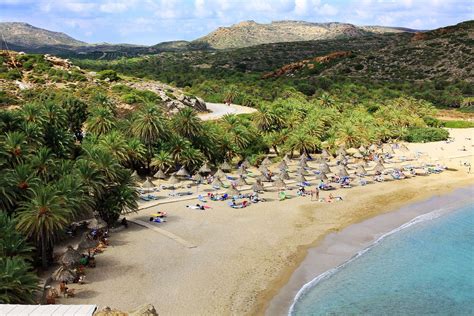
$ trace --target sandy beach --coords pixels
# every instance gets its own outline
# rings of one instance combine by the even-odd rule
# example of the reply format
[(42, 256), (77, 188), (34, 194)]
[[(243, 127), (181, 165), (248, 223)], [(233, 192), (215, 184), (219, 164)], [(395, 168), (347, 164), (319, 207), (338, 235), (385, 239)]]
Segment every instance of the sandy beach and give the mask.
[[(310, 201), (310, 197), (296, 197), (295, 190), (289, 192), (293, 198), (279, 202), (275, 189), (262, 195), (268, 200), (243, 209), (232, 209), (224, 202), (207, 202), (212, 208), (204, 211), (187, 208), (187, 204), (197, 204), (197, 200), (165, 204), (142, 210), (127, 217), (148, 222), (149, 215), (157, 211), (168, 211), (168, 222), (161, 224), (149, 223), (164, 231), (160, 231), (133, 224), (128, 229), (112, 234), (110, 244), (104, 253), (97, 255), (97, 268), (87, 270), (87, 284), (70, 286), (77, 290), (76, 298), (61, 299), (61, 303), (74, 304), (96, 304), (101, 307), (109, 306), (123, 310), (129, 310), (146, 303), (152, 303), (161, 315), (221, 315), (264, 314), (269, 302), (288, 281), (295, 270), (306, 256), (308, 248), (313, 247), (329, 234), (369, 218), (398, 209), (402, 206), (463, 187), (474, 183), (474, 173), (468, 174), (464, 163), (469, 162), (473, 165), (473, 129), (459, 129), (450, 131), (454, 141), (450, 143), (407, 144), (413, 153), (417, 152), (424, 159), (445, 164), (452, 169), (439, 174), (415, 177), (398, 181), (389, 181), (333, 191), (334, 195), (342, 196), (343, 201), (331, 203)], [(322, 192), (320, 197), (325, 197), (330, 193)], [(313, 187), (317, 181), (310, 181)]]

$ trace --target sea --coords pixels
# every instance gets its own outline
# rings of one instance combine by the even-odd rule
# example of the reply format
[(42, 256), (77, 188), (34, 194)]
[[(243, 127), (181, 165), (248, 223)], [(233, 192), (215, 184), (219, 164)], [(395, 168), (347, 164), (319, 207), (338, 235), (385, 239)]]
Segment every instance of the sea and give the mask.
[(320, 275), (307, 284), (297, 293), (288, 315), (454, 315), (458, 316), (474, 315), (474, 205), (472, 197), (469, 204), (458, 205), (453, 209), (438, 208), (420, 216), (381, 237), (369, 247), (363, 250), (340, 266)]

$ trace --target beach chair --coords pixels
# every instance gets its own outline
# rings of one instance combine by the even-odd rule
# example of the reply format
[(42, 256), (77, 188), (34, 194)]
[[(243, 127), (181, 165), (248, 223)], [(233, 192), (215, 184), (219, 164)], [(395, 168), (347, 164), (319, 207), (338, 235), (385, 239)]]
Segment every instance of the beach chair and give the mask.
[(288, 198), (287, 194), (285, 193), (287, 192), (280, 192), (279, 195), (279, 200), (282, 201)]
[(198, 200), (201, 202), (206, 202), (205, 198), (201, 195), (198, 195)]

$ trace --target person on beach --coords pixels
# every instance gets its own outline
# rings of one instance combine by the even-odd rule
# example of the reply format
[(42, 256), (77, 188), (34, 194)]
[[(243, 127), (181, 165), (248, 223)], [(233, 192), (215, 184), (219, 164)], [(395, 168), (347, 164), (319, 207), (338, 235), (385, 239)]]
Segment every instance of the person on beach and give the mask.
[(316, 186), (315, 193), (316, 201), (319, 201), (320, 191), (319, 187)]

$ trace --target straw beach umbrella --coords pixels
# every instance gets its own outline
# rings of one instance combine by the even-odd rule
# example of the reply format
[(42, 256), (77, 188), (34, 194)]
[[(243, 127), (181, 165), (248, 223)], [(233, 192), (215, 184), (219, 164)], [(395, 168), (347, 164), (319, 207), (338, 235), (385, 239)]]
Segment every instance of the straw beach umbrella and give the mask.
[(353, 157), (358, 159), (362, 159), (364, 156), (359, 152), (358, 152), (354, 154)]
[(296, 174), (305, 175), (309, 175), (309, 172), (304, 168), (298, 168), (296, 172)]
[(197, 193), (199, 189), (199, 185), (203, 182), (204, 179), (198, 171), (193, 177), (192, 179), (196, 184), (196, 191)]
[(227, 161), (225, 161), (220, 165), (220, 169), (221, 169), (226, 172), (227, 172), (231, 171), (232, 167), (230, 165)]
[(281, 172), (279, 174), (278, 178), (285, 180), (289, 180), (290, 178), (289, 173), (285, 170), (281, 170)]
[(251, 166), (250, 163), (246, 157), (245, 159), (242, 163), (241, 166), (242, 166), (247, 169), (248, 168)]
[(72, 283), (76, 277), (76, 273), (71, 270), (62, 264), (59, 268), (54, 271), (52, 275), (52, 279), (55, 281)]
[(298, 166), (304, 168), (304, 167), (308, 167), (307, 161), (303, 159), (304, 160), (300, 160), (298, 164)]
[(378, 149), (377, 145), (373, 144), (372, 143), (369, 147), (369, 151), (374, 152)]
[(162, 180), (166, 178), (166, 176), (162, 169), (161, 168), (154, 174), (154, 178)]
[(299, 174), (298, 174), (295, 179), (297, 182), (302, 184), (307, 181), (305, 177), (303, 176), (305, 175)]
[(189, 173), (183, 165), (176, 174), (176, 176), (183, 177), (183, 178), (185, 177), (189, 177), (190, 175)]
[(321, 163), (319, 167), (319, 171), (326, 173), (331, 173), (331, 171), (328, 164), (326, 163)]
[(304, 161), (308, 160), (308, 157), (306, 153), (304, 151), (299, 158), (300, 162), (302, 160), (306, 160)]
[(323, 159), (329, 160), (331, 157), (331, 156), (326, 149), (323, 149), (322, 153), (321, 155)]
[(240, 166), (237, 173), (240, 176), (245, 176), (247, 175), (247, 171), (245, 167), (241, 166)]
[(141, 185), (141, 188), (147, 191), (152, 191), (156, 186), (152, 181), (150, 178), (151, 177), (147, 177), (145, 182)]
[(261, 165), (266, 166), (267, 166), (271, 165), (271, 161), (268, 157), (264, 157), (266, 158), (262, 161)]
[(264, 191), (264, 187), (261, 182), (262, 181), (257, 180), (252, 186), (253, 193), (254, 192), (260, 192)]
[(269, 171), (270, 170), (266, 167), (268, 166), (266, 166), (262, 164), (262, 165), (259, 166), (258, 170), (263, 173), (268, 173)]
[(226, 178), (226, 174), (224, 173), (222, 169), (219, 168), (214, 175), (214, 177), (221, 179), (222, 178)]
[(327, 175), (323, 172), (318, 173), (320, 174), (316, 174), (316, 179), (321, 180), (326, 180), (328, 179)]
[(66, 267), (73, 267), (79, 264), (80, 260), (83, 256), (76, 250), (71, 246), (68, 246), (66, 251), (61, 257), (59, 261), (60, 264)]
[(279, 163), (278, 167), (280, 170), (284, 170), (288, 169), (288, 167), (287, 163), (283, 160)]
[(343, 146), (341, 146), (336, 152), (337, 155), (341, 155), (343, 156), (347, 154), (347, 153)]
[(291, 161), (288, 155), (289, 154), (285, 154), (285, 157), (284, 155), (283, 161), (287, 164), (291, 163)]
[(180, 181), (173, 173), (169, 179), (168, 178), (168, 183), (172, 185), (173, 191), (173, 195), (174, 193), (176, 188), (175, 185), (180, 183)]
[(362, 145), (358, 148), (359, 152), (361, 152), (363, 154), (368, 150)]
[(211, 170), (207, 162), (206, 162), (199, 168), (198, 172), (204, 174), (210, 173), (211, 171)]
[(384, 165), (379, 161), (374, 168), (373, 171), (383, 173), (385, 169)]
[(137, 182), (141, 179), (140, 178), (136, 170), (131, 174), (131, 176), (132, 180), (136, 183)]
[(227, 191), (226, 193), (230, 196), (238, 196), (240, 194), (239, 190), (238, 190), (233, 186), (231, 186)]
[(96, 229), (94, 230), (102, 229), (107, 227), (107, 223), (103, 220), (100, 218), (93, 218), (89, 223), (87, 227), (90, 229)]
[(277, 180), (273, 183), (273, 187), (274, 186), (278, 188), (284, 188), (286, 185), (283, 179), (279, 178), (277, 178)]
[(366, 175), (367, 173), (367, 172), (364, 167), (363, 165), (358, 165), (356, 170), (359, 175)]
[(215, 178), (212, 183), (211, 182), (212, 187), (217, 188), (221, 188), (223, 185), (222, 181), (217, 177), (215, 177)]
[(244, 177), (240, 176), (236, 181), (236, 183), (235, 181), (236, 185), (242, 187), (240, 186), (248, 185), (248, 184)]
[(342, 177), (349, 177), (349, 174), (346, 168), (342, 166), (339, 170), (339, 176)]

